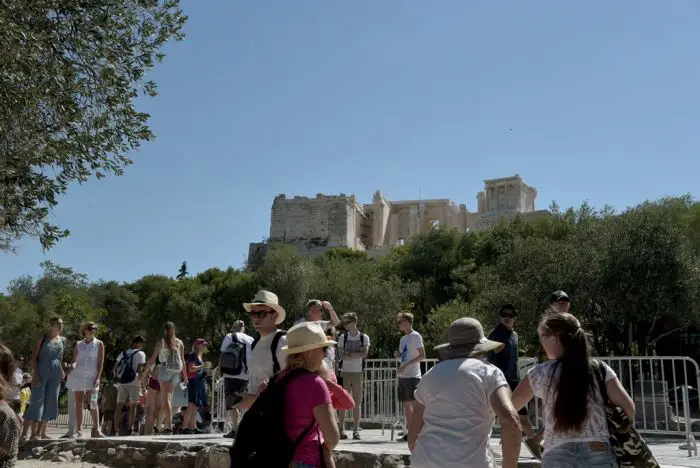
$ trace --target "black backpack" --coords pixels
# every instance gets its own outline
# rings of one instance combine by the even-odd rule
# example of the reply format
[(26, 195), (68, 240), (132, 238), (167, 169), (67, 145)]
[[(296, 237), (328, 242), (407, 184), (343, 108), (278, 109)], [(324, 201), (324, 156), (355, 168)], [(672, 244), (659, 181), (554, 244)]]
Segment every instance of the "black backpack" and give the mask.
[(133, 366), (133, 359), (138, 350), (134, 350), (129, 356), (126, 351), (122, 352), (121, 357), (116, 364), (113, 371), (116, 381), (121, 384), (129, 384), (133, 382), (136, 377), (136, 373)]
[(283, 374), (277, 374), (271, 378), (267, 387), (257, 398), (250, 408), (246, 411), (238, 428), (234, 443), (229, 450), (232, 468), (288, 468), (296, 449), (301, 442), (316, 425), (315, 420), (310, 423), (296, 440), (291, 440), (288, 436), (285, 429), (285, 395), (287, 385), (298, 376), (308, 372), (303, 369), (295, 369)]
[[(278, 330), (275, 334), (271, 343), (270, 350), (272, 354), (273, 368), (273, 375), (278, 373), (281, 369), (276, 354), (279, 342), (282, 336), (285, 336), (287, 332), (283, 330)], [(258, 336), (253, 342), (251, 346), (251, 350), (255, 349), (256, 346), (260, 340), (260, 336)]]
[(231, 333), (232, 340), (230, 345), (225, 349), (221, 355), (221, 363), (220, 365), (222, 374), (232, 376), (237, 376), (248, 372), (247, 360), (246, 344), (239, 340), (236, 333)]

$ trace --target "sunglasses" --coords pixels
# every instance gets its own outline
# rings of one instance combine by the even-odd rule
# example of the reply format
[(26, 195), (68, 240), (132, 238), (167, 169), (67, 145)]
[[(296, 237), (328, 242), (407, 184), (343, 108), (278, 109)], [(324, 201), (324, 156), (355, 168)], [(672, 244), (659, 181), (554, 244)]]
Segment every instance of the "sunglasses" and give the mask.
[(260, 310), (256, 311), (250, 311), (249, 314), (252, 318), (258, 318), (263, 319), (268, 315), (272, 313), (273, 312), (263, 310)]
[(85, 329), (88, 331), (96, 331), (99, 329), (95, 326), (92, 326)]
[(503, 318), (507, 318), (514, 319), (515, 317), (515, 315), (513, 314), (501, 314), (500, 317)]

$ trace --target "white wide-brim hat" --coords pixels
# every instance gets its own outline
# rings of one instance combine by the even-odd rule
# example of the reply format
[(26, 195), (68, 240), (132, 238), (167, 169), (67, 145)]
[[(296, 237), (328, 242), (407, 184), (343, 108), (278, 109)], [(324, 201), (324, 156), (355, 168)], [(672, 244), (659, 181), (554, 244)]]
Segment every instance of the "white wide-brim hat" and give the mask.
[(249, 314), (253, 307), (260, 306), (266, 306), (274, 310), (277, 314), (275, 323), (278, 325), (284, 321), (286, 316), (286, 311), (279, 303), (278, 296), (270, 291), (260, 290), (255, 296), (251, 302), (242, 304), (244, 308)]
[(448, 329), (448, 342), (437, 346), (434, 349), (440, 356), (444, 360), (470, 357), (492, 351), (499, 351), (505, 347), (505, 344), (487, 339), (484, 334), (483, 329), (479, 321), (475, 319), (466, 317), (458, 319), (452, 323)]
[(315, 349), (336, 345), (336, 341), (329, 340), (320, 325), (314, 322), (301, 322), (288, 330), (287, 335), (287, 345), (282, 347), (289, 355), (298, 354)]

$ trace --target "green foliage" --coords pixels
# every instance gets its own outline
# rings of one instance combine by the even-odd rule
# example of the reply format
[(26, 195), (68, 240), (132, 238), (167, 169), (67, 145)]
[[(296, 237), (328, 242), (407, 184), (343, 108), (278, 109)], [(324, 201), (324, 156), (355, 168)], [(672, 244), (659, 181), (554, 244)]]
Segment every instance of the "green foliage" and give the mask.
[(45, 261), (40, 278), (21, 276), (10, 282), (6, 295), (0, 295), (0, 340), (27, 355), (47, 318), (55, 313), (65, 320), (68, 339), (75, 340), (80, 323), (89, 319), (99, 322), (110, 360), (138, 334), (146, 335), (151, 347), (162, 335), (163, 322), (170, 320), (178, 325), (178, 334), (188, 345), (199, 336), (213, 344), (209, 358), (218, 358), (217, 347), (236, 319), (247, 319), (242, 307), (261, 287), (276, 292), (287, 311), (286, 328), (305, 313), (304, 306), (308, 298), (328, 299), (339, 313), (357, 312), (360, 329), (372, 337), (371, 357), (389, 357), (397, 347), (400, 336), (394, 319), (400, 311), (415, 313), (415, 328), (423, 334), (429, 356), (434, 346), (446, 340), (447, 326), (458, 317), (471, 316), (480, 320), (487, 334), (496, 323), (499, 307), (508, 302), (519, 308), (518, 329), (524, 350), (530, 355), (539, 347), (535, 329), (546, 308), (549, 295), (556, 289), (565, 289), (573, 299), (572, 311), (592, 334), (600, 353), (622, 355), (651, 353), (657, 341), (689, 325), (700, 323), (700, 274), (699, 243), (700, 205), (687, 196), (643, 203), (616, 215), (609, 207), (599, 211), (588, 206), (562, 211), (554, 204), (551, 215), (530, 221), (519, 217), (501, 222), (493, 229), (473, 234), (435, 229), (418, 236), (379, 259), (346, 249), (333, 249), (314, 259), (303, 258), (291, 245), (271, 245), (254, 271), (212, 268), (195, 275), (179, 275), (179, 279), (151, 274), (131, 283), (93, 282), (74, 270)]
[(164, 57), (162, 47), (171, 39), (181, 40), (186, 17), (179, 8), (179, 0), (5, 0), (0, 8), (0, 170), (0, 251), (12, 249), (16, 241), (24, 236), (38, 237), (44, 248), (48, 248), (70, 233), (50, 223), (48, 214), (71, 184), (84, 182), (93, 176), (99, 179), (109, 174), (121, 175), (131, 161), (126, 155), (154, 137), (148, 125), (149, 115), (138, 111), (134, 104), (139, 96), (156, 96), (156, 83), (144, 79), (147, 72)]

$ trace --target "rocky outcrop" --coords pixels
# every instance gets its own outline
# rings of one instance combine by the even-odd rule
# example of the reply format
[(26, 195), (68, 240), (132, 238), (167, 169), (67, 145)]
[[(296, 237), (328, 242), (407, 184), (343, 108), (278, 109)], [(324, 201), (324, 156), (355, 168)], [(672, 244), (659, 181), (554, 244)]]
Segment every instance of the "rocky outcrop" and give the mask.
[[(166, 442), (161, 440), (153, 440), (135, 439), (131, 440), (117, 439), (95, 439), (91, 440), (32, 441), (25, 444), (20, 452), (20, 459), (32, 459), (50, 462), (79, 462), (106, 465), (116, 468), (147, 467), (172, 468), (230, 468), (230, 459), (227, 446), (212, 442), (203, 443), (195, 441), (179, 443)], [(410, 466), (410, 455), (394, 454), (381, 454), (358, 451), (340, 450), (333, 453), (337, 468), (401, 468)], [(530, 468), (539, 466), (538, 462), (520, 462), (519, 468)]]
[(231, 461), (229, 454), (229, 449), (225, 446), (215, 445), (213, 446), (205, 447), (197, 453), (194, 464), (194, 468), (230, 468)]

